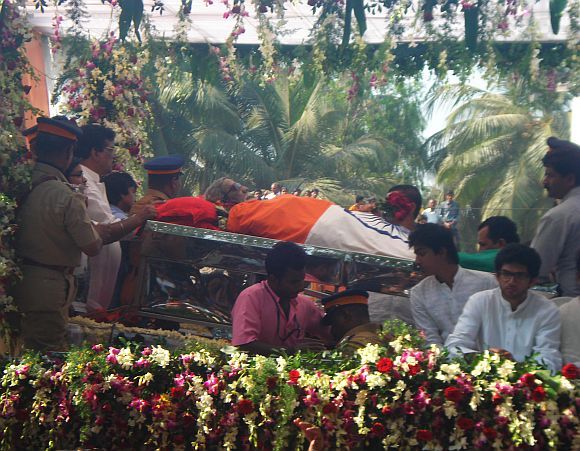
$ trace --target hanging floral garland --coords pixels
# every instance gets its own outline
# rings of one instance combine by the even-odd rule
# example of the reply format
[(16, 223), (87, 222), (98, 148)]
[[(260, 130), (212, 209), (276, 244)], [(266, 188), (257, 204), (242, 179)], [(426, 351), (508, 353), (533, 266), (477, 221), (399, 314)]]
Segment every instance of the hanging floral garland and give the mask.
[(55, 101), (61, 102), (62, 113), (76, 118), (80, 126), (89, 123), (99, 123), (114, 130), (116, 134), (117, 155), (115, 169), (129, 171), (138, 180), (143, 179), (142, 158), (152, 155), (148, 145), (149, 140), (146, 133), (147, 120), (150, 116), (147, 101), (149, 91), (141, 74), (142, 69), (149, 61), (149, 53), (147, 49), (122, 43), (112, 32), (105, 40), (92, 41), (84, 55), (77, 58), (69, 56), (65, 71), (55, 89)]
[(15, 219), (16, 200), (29, 186), (31, 163), (21, 131), (25, 113), (33, 110), (25, 96), (30, 90), (31, 86), (23, 86), (23, 75), (33, 75), (25, 54), (24, 45), (31, 37), (26, 18), (26, 11), (20, 5), (9, 0), (5, 0), (0, 9), (0, 336), (9, 347), (12, 341), (12, 331), (7, 322), (8, 315), (16, 310), (12, 300), (7, 293), (7, 289), (11, 282), (20, 275), (15, 260), (13, 245), (14, 234), (16, 230)]

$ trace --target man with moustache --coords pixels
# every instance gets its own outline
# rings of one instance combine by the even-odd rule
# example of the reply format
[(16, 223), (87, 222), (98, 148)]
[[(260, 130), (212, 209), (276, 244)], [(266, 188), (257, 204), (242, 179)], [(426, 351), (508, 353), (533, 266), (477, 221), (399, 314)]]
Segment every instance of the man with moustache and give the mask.
[(82, 160), (81, 166), (87, 182), (86, 194), (88, 199), (87, 210), (91, 220), (100, 225), (104, 225), (110, 236), (99, 254), (89, 258), (88, 264), (90, 276), (87, 298), (87, 313), (95, 315), (100, 315), (109, 308), (114, 292), (119, 267), (121, 259), (121, 248), (118, 240), (127, 235), (140, 226), (147, 220), (155, 218), (157, 213), (154, 207), (150, 206), (120, 222), (113, 214), (107, 196), (105, 184), (101, 181), (102, 177), (112, 172), (115, 150), (114, 144), (115, 134), (112, 129), (96, 124), (90, 124), (82, 127), (82, 134), (74, 154)]
[(551, 137), (546, 141), (550, 149), (542, 159), (545, 169), (544, 186), (551, 198), (560, 200), (559, 204), (548, 211), (541, 219), (538, 225), (536, 233), (531, 245), (541, 255), (542, 263), (539, 275), (540, 282), (549, 281), (554, 273), (555, 280), (560, 286), (562, 296), (580, 296), (580, 286), (576, 279), (576, 256), (580, 249), (580, 147), (573, 143)]

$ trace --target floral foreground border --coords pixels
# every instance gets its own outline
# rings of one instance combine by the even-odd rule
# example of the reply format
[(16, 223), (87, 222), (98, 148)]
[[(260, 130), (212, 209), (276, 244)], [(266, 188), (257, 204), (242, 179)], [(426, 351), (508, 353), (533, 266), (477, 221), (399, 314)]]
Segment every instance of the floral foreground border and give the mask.
[(436, 348), (420, 350), (415, 336), (406, 333), (385, 338), (385, 347), (369, 345), (347, 360), (339, 352), (281, 357), (252, 357), (235, 351), (227, 354), (195, 342), (188, 344), (188, 352), (171, 352), (160, 346), (141, 348), (131, 343), (119, 348), (97, 345), (73, 350), (59, 363), (33, 354), (5, 364), (0, 401), (1, 449), (71, 449), (77, 447), (111, 449), (302, 449), (307, 445), (302, 434), (292, 421), (297, 418), (319, 425), (328, 449), (381, 449), (393, 447), (404, 449), (577, 449), (580, 442), (578, 412), (580, 406), (578, 368), (572, 365), (564, 366), (563, 375), (552, 376), (532, 363), (517, 364), (486, 353), (471, 362), (450, 361)]

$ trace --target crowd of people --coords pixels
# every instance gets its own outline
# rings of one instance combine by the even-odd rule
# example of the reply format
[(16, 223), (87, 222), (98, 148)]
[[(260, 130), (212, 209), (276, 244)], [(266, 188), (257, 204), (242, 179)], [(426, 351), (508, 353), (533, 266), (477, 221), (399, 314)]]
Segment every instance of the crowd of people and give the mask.
[[(519, 361), (531, 355), (548, 367), (556, 371), (563, 361), (580, 364), (580, 338), (571, 319), (580, 316), (580, 148), (572, 143), (551, 138), (543, 162), (545, 169), (544, 185), (549, 195), (559, 203), (542, 217), (530, 247), (520, 243), (516, 225), (507, 217), (488, 217), (478, 228), (479, 254), (457, 252), (459, 207), (450, 190), (441, 206), (431, 199), (423, 212), (421, 192), (412, 185), (394, 185), (385, 196), (385, 211), (379, 211), (376, 199), (358, 196), (348, 211), (380, 215), (398, 228), (394, 241), (406, 237), (425, 278), (411, 289), (406, 321), (424, 332), (427, 343), (447, 347), (453, 356), (488, 350)], [(272, 200), (287, 193), (279, 183), (273, 183), (270, 192), (256, 191), (251, 195), (247, 187), (225, 176), (215, 181), (200, 198), (179, 198), (184, 158), (173, 156), (156, 157), (145, 163), (148, 187), (143, 197), (136, 200), (137, 184), (129, 174), (112, 170), (115, 156), (115, 132), (101, 125), (78, 127), (64, 117), (38, 119), (36, 127), (25, 132), (36, 159), (30, 191), (22, 201), (18, 214), (20, 224), (16, 249), (22, 264), (23, 278), (11, 291), (21, 315), (20, 327), (25, 346), (42, 351), (61, 351), (67, 348), (66, 328), (70, 304), (76, 292), (77, 275), (88, 273), (86, 301), (89, 315), (107, 311), (124, 297), (130, 297), (139, 257), (139, 229), (148, 219), (175, 218), (176, 209), (196, 208), (196, 226), (207, 219), (207, 228), (223, 229), (231, 208), (249, 199)], [(349, 352), (368, 343), (378, 342), (379, 327), (369, 310), (373, 297), (365, 290), (346, 290), (322, 299), (322, 309), (300, 294), (304, 288), (306, 257), (302, 248), (292, 242), (281, 242), (272, 248), (266, 260), (267, 279), (242, 291), (232, 309), (233, 344), (253, 353), (269, 353), (276, 350), (320, 349), (335, 345)], [(557, 282), (564, 297), (557, 303), (529, 289), (534, 285), (548, 281)], [(294, 196), (316, 198), (321, 194), (315, 188), (310, 193), (295, 191)]]
[(270, 189), (259, 189), (252, 192), (250, 198), (258, 200), (269, 200), (274, 199), (279, 196), (284, 195), (291, 194), (298, 197), (305, 197), (318, 198), (320, 195), (320, 190), (317, 188), (303, 190), (298, 187), (290, 193), (287, 187), (282, 185), (277, 182), (271, 184)]

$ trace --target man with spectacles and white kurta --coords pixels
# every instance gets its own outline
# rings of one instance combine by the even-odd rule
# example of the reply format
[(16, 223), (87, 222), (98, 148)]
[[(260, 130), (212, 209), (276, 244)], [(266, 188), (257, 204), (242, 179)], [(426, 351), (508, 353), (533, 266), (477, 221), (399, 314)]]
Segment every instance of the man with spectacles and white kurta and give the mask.
[(140, 226), (148, 219), (153, 219), (157, 214), (155, 208), (150, 206), (124, 220), (120, 221), (113, 216), (107, 196), (105, 184), (100, 181), (102, 177), (112, 172), (115, 155), (115, 149), (114, 144), (115, 134), (112, 129), (96, 124), (90, 124), (82, 127), (83, 134), (79, 140), (75, 155), (82, 160), (81, 166), (87, 181), (87, 211), (90, 218), (95, 224), (103, 239), (103, 248), (97, 256), (90, 257), (88, 261), (89, 273), (89, 288), (87, 296), (87, 313), (99, 318), (108, 309), (113, 297), (119, 267), (121, 259), (121, 248), (118, 241)]
[(520, 362), (533, 355), (537, 361), (553, 371), (560, 370), (562, 363), (562, 358), (559, 350), (561, 321), (558, 308), (552, 302), (542, 295), (528, 290), (536, 283), (541, 264), (540, 256), (533, 248), (514, 243), (506, 246), (498, 254), (495, 261), (496, 274), (500, 287), (474, 294), (467, 302), (454, 330), (445, 343), (451, 355), (477, 353), (486, 350), (497, 353), (506, 358)]
[(300, 294), (304, 288), (306, 254), (300, 246), (290, 242), (279, 242), (268, 253), (265, 263), (267, 279), (242, 291), (238, 297), (232, 311), (232, 344), (247, 352), (266, 355), (278, 351), (293, 352), (299, 349), (323, 350), (330, 339), (328, 328), (322, 327), (320, 323), (324, 315), (323, 311), (310, 299)]

